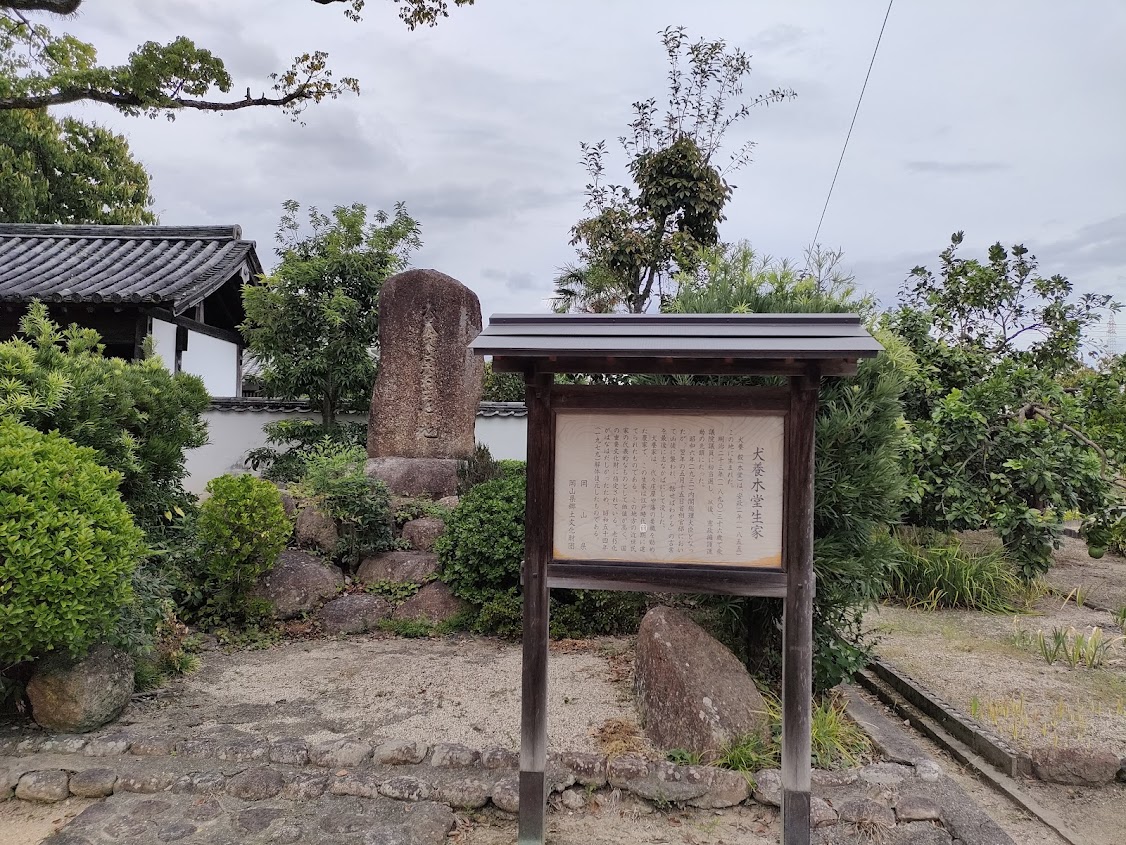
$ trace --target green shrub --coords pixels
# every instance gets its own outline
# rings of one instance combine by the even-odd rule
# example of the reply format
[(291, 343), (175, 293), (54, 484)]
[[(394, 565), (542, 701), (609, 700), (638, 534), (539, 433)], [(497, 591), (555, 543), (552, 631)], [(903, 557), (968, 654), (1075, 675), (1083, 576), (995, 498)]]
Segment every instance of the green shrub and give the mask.
[(143, 551), (143, 537), (117, 491), (120, 475), (99, 465), (93, 450), (80, 447), (57, 433), (43, 434), (8, 417), (0, 417), (0, 668), (63, 649), (77, 656), (110, 632), (131, 596), (130, 577)]
[(361, 447), (344, 445), (326, 440), (317, 445), (306, 457), (305, 472), (297, 489), (299, 494), (311, 500), (334, 518), (340, 530), (340, 540), (334, 553), (346, 566), (355, 568), (364, 557), (391, 549), (394, 545), (390, 499), (386, 486), (381, 482), (367, 477), (364, 472), (367, 455)]
[(268, 445), (251, 450), (248, 454), (246, 463), (265, 479), (281, 482), (297, 482), (305, 475), (308, 458), (328, 440), (339, 445), (365, 448), (367, 436), (366, 423), (339, 422), (330, 427), (312, 420), (283, 420), (263, 425)]
[[(445, 531), (436, 544), (443, 580), (454, 593), (478, 609), (474, 631), (501, 636), (519, 636), (521, 628), (520, 568), (524, 553), (526, 481), (524, 463), (516, 461), (499, 461), (496, 466), (500, 476), (478, 485), (465, 494), (447, 521)], [(636, 631), (645, 606), (644, 596), (631, 593), (558, 590), (551, 594), (551, 632), (553, 636), (578, 638), (598, 634), (616, 634)]]
[(42, 432), (56, 431), (81, 445), (96, 449), (99, 463), (120, 473), (120, 493), (139, 524), (152, 525), (191, 500), (183, 488), (186, 449), (201, 446), (207, 441), (206, 425), (201, 416), (210, 400), (200, 378), (183, 373), (173, 375), (155, 355), (133, 363), (104, 356), (98, 332), (73, 326), (64, 330), (49, 319), (44, 305), (35, 302), (19, 324), (23, 337), (0, 343), (0, 413), (8, 413)]
[(1021, 579), (999, 548), (970, 553), (954, 539), (935, 537), (920, 544), (905, 534), (898, 536), (899, 551), (889, 584), (889, 595), (912, 607), (933, 610), (940, 608), (967, 608), (993, 613), (1011, 613), (1016, 611), (1024, 591)]
[(457, 596), (478, 607), (520, 585), (520, 566), (524, 552), (525, 483), (523, 475), (512, 474), (507, 477), (494, 478), (474, 487), (463, 496), (447, 522), (445, 531), (438, 539), (436, 545), (443, 580)]
[(258, 577), (271, 569), (290, 536), (292, 528), (284, 509), (279, 491), (272, 483), (245, 474), (221, 476), (211, 480), (206, 487), (211, 496), (201, 506), (198, 527), (199, 550), (208, 611), (218, 618), (245, 618), (247, 611), (247, 593)]

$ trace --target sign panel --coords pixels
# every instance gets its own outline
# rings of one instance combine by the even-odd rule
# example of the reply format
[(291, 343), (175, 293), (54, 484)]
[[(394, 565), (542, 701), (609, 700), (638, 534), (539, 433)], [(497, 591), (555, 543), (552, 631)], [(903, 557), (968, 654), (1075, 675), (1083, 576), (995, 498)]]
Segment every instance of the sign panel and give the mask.
[(616, 561), (780, 568), (782, 564), (782, 531), (784, 416), (713, 413), (561, 411), (556, 415), (553, 552), (556, 560)]

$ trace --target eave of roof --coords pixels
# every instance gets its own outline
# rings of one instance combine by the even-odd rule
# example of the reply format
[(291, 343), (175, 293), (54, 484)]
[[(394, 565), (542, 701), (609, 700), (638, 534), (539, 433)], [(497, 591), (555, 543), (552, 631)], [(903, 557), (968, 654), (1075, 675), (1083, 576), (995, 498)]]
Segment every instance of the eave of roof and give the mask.
[(28, 302), (35, 299), (63, 303), (160, 305), (179, 315), (234, 278), (248, 278), (263, 271), (252, 241), (243, 240), (240, 226), (115, 226), (16, 224), (0, 224), (0, 302)]

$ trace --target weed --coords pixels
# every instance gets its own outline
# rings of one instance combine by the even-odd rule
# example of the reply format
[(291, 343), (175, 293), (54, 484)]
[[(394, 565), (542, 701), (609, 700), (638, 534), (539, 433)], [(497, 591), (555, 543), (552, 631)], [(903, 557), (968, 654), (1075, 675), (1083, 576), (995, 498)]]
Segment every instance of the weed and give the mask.
[(977, 719), (981, 713), (982, 708), (980, 699), (975, 695), (970, 698), (970, 713), (972, 718)]
[(1126, 633), (1126, 605), (1123, 605), (1114, 612), (1113, 616), (1114, 622), (1120, 630)]
[(672, 749), (666, 753), (666, 761), (680, 765), (700, 765), (703, 761), (703, 755), (697, 752), (694, 752), (683, 749)]
[(421, 588), (422, 584), (384, 580), (367, 583), (363, 589), (368, 593), (378, 595), (388, 599), (393, 605), (398, 605), (417, 594)]
[(384, 619), (379, 622), (378, 629), (406, 638), (425, 638), (435, 632), (435, 627), (432, 623), (419, 619)]
[(213, 632), (220, 645), (234, 649), (248, 649), (255, 650), (269, 648), (279, 644), (282, 638), (282, 632), (281, 627), (275, 624), (252, 624), (241, 629), (217, 628)]
[(1072, 589), (1064, 598), (1062, 607), (1066, 607), (1069, 601), (1074, 601), (1076, 607), (1081, 608), (1085, 606), (1086, 599), (1088, 596), (1088, 590), (1082, 584)]
[(1110, 648), (1118, 643), (1126, 640), (1126, 636), (1106, 637), (1100, 628), (1094, 626), (1089, 634), (1080, 632), (1073, 628), (1055, 627), (1048, 637), (1042, 630), (1037, 633), (1041, 654), (1049, 665), (1062, 658), (1071, 669), (1081, 665), (1091, 669), (1099, 668), (1104, 661)]

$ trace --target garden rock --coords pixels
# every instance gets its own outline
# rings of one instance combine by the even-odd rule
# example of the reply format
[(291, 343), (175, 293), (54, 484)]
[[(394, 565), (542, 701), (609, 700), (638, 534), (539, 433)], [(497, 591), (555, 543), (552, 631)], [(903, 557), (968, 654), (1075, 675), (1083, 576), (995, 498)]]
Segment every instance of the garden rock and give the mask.
[(354, 593), (341, 596), (326, 603), (316, 614), (316, 619), (321, 630), (329, 634), (348, 633), (362, 633), (376, 628), (380, 622), (390, 616), (392, 609), (390, 602), (383, 598), (377, 596)]
[(415, 740), (393, 739), (374, 747), (373, 759), (377, 764), (393, 765), (416, 764), (421, 762), (425, 757), (429, 749), (427, 744)]
[(519, 809), (519, 785), (517, 777), (508, 777), (497, 782), (494, 786), (491, 797), (494, 805), (500, 810), (511, 813), (517, 813)]
[(640, 626), (637, 643), (635, 680), (638, 704), (645, 732), (657, 746), (667, 749), (682, 749), (707, 756), (715, 755), (725, 746), (747, 734), (765, 735), (767, 728), (767, 706), (743, 664), (727, 649), (679, 610), (658, 606), (647, 613)]
[(357, 579), (366, 584), (375, 584), (381, 582), (406, 583), (423, 583), (437, 575), (439, 567), (437, 556), (430, 552), (411, 550), (403, 550), (383, 553), (364, 559), (357, 572)]
[(838, 812), (840, 820), (851, 822), (860, 826), (867, 826), (879, 828), (890, 828), (894, 826), (896, 821), (895, 814), (890, 808), (871, 799), (865, 798), (860, 798), (847, 801), (839, 805)]
[[(483, 360), (467, 347), (482, 329), (480, 302), (472, 291), (453, 278), (435, 270), (417, 269), (395, 275), (385, 281), (379, 296), (380, 327), (379, 332), (380, 364), (373, 392), (369, 418), (368, 453), (370, 458), (415, 458), (464, 459), (473, 452), (476, 412), (483, 386)], [(455, 488), (429, 491), (441, 497), (455, 492)], [(393, 493), (403, 492), (390, 484)]]
[(54, 802), (61, 801), (67, 798), (69, 794), (68, 782), (70, 777), (67, 772), (60, 770), (28, 772), (19, 779), (15, 791), (15, 797), (25, 800), (41, 802)]
[(291, 619), (313, 610), (323, 600), (333, 597), (344, 587), (344, 577), (340, 569), (308, 553), (295, 550), (285, 550), (279, 556), (273, 569), (261, 577), (252, 591), (252, 597), (264, 599), (273, 606), (275, 615), (281, 619)]
[(256, 767), (242, 772), (234, 776), (227, 782), (226, 789), (227, 793), (235, 797), (251, 801), (258, 801), (277, 796), (281, 792), (284, 785), (284, 780), (281, 772), (267, 767)]
[(345, 738), (329, 740), (318, 743), (309, 749), (309, 761), (315, 765), (331, 768), (345, 768), (357, 766), (369, 759), (372, 754), (372, 746), (366, 742), (352, 740)]
[(838, 819), (838, 813), (822, 798), (812, 795), (810, 805), (810, 823), (812, 828), (819, 828), (829, 826), (837, 823)]
[(69, 781), (69, 790), (72, 795), (85, 798), (101, 798), (113, 794), (115, 784), (118, 776), (112, 769), (104, 768), (96, 768), (77, 772), (71, 775)]
[(768, 806), (781, 807), (782, 786), (780, 769), (767, 769), (756, 772), (753, 777), (754, 781), (753, 797), (756, 802)]
[(750, 785), (744, 773), (715, 769), (705, 769), (707, 791), (701, 796), (690, 799), (687, 803), (692, 806), (709, 809), (716, 809), (734, 806), (743, 803), (751, 794)]
[(405, 496), (442, 495), (456, 491), (459, 478), (459, 472), (465, 462), (458, 459), (438, 458), (381, 457), (369, 459), (365, 466), (365, 474), (384, 483), (391, 491)]
[(430, 517), (424, 517), (405, 523), (402, 529), (402, 538), (410, 543), (412, 548), (424, 552), (432, 552), (435, 546), (435, 542), (445, 529), (445, 524), (443, 520)]
[(327, 554), (331, 554), (335, 549), (339, 539), (339, 533), (333, 518), (314, 506), (309, 505), (301, 509), (296, 520), (295, 533), (295, 538), (298, 545), (303, 547), (316, 548)]
[(1120, 766), (1120, 761), (1117, 755), (1105, 750), (1070, 747), (1039, 747), (1032, 750), (1033, 771), (1038, 778), (1049, 782), (1072, 785), (1098, 785), (1115, 780)]
[(951, 845), (953, 839), (947, 831), (929, 822), (921, 821), (898, 825), (885, 840), (890, 845)]
[(451, 511), (457, 507), (460, 501), (460, 497), (456, 495), (449, 495), (441, 498), (437, 500), (437, 504)]
[(916, 795), (907, 795), (899, 798), (896, 804), (895, 811), (897, 820), (901, 823), (905, 822), (926, 821), (937, 821), (941, 819), (941, 811), (937, 804), (929, 798)]
[(423, 621), (432, 624), (439, 624), (451, 620), (464, 610), (466, 604), (452, 594), (449, 588), (443, 582), (432, 582), (422, 587), (419, 592), (399, 605), (392, 614), (394, 619)]
[(85, 658), (76, 661), (65, 655), (55, 655), (42, 660), (36, 667), (26, 690), (35, 722), (50, 730), (72, 733), (88, 732), (115, 719), (124, 710), (134, 691), (134, 666), (132, 658), (105, 643), (94, 647)]

